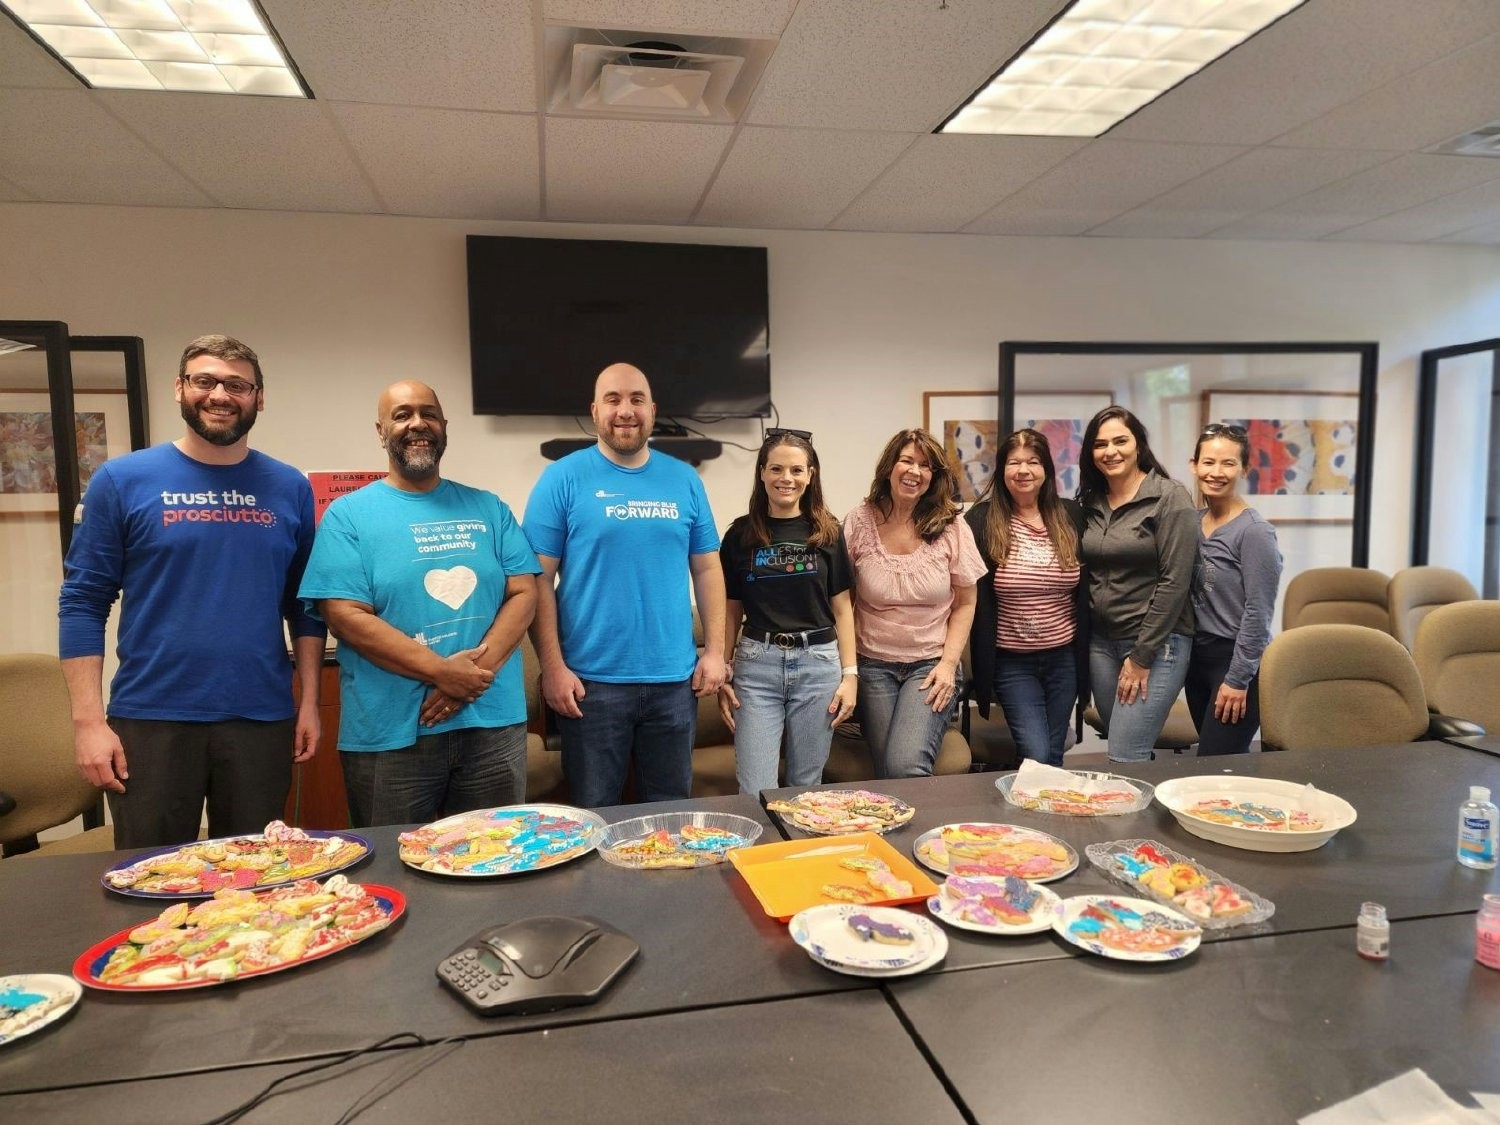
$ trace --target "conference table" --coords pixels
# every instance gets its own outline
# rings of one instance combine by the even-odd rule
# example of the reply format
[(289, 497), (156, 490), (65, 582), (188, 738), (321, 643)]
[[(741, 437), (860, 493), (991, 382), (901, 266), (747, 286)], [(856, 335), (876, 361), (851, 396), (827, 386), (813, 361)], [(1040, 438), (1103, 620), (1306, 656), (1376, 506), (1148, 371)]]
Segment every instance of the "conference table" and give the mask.
[[(1159, 804), (1126, 816), (1077, 819), (1008, 806), (989, 773), (871, 783), (915, 806), (914, 820), (886, 836), (903, 853), (923, 831), (954, 821), (1001, 821), (1044, 828), (1081, 852), (1092, 841), (1152, 838), (1275, 902), (1275, 915), (1259, 925), (1210, 932), (1192, 957), (1158, 966), (1095, 959), (1050, 933), (999, 939), (948, 928), (949, 956), (920, 977), (884, 980), (835, 974), (813, 963), (765, 913), (731, 865), (640, 873), (589, 856), (547, 871), (490, 880), (447, 879), (405, 868), (395, 855), (396, 827), (365, 830), (375, 852), (350, 877), (402, 890), (407, 916), (351, 951), (283, 973), (207, 989), (146, 996), (93, 991), (59, 1024), (0, 1048), (0, 1115), (15, 1120), (207, 1121), (277, 1080), (316, 1062), (336, 1063), (248, 1113), (244, 1121), (332, 1120), (366, 1100), (364, 1119), (409, 1120), (419, 1111), (448, 1120), (762, 1121), (773, 1116), (830, 1121), (1060, 1121), (1108, 1110), (1111, 1119), (1291, 1120), (1419, 1065), (1451, 1093), (1500, 1088), (1500, 975), (1473, 962), (1474, 912), (1496, 878), (1454, 862), (1456, 811), (1472, 783), (1500, 790), (1500, 759), (1434, 741), (1387, 747), (1172, 759), (1113, 767), (1143, 782), (1221, 771), (1313, 783), (1352, 802), (1360, 818), (1315, 852), (1272, 854), (1230, 848), (1187, 834)], [(468, 1011), (434, 977), (435, 964), (486, 925), (542, 913), (590, 916), (631, 934), (643, 947), (639, 959), (595, 1005), (530, 1016), (485, 1018)], [(0, 867), (0, 973), (69, 972), (74, 957), (102, 937), (154, 915), (163, 905), (106, 892), (98, 875), (124, 853), (7, 859)], [(762, 806), (796, 790), (599, 810), (611, 822), (650, 812), (700, 808), (749, 816), (766, 826), (761, 842), (803, 837)], [(1383, 902), (1393, 922), (1390, 962), (1370, 963), (1354, 955), (1353, 921), (1363, 900)], [(1086, 861), (1053, 888), (1063, 895), (1122, 892)], [(388, 1048), (341, 1063), (339, 1057), (401, 1034)]]

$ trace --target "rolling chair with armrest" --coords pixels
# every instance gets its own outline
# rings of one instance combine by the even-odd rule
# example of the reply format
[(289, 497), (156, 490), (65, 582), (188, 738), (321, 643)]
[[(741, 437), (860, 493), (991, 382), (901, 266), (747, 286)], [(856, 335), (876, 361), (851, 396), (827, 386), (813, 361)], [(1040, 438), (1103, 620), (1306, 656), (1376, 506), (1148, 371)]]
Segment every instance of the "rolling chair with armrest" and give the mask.
[(1410, 654), (1390, 634), (1360, 625), (1324, 624), (1292, 628), (1273, 639), (1263, 655), (1260, 671), (1262, 738), (1265, 748), (1288, 750), (1369, 746), (1415, 741), (1448, 733), (1447, 716), (1430, 716), (1421, 678)]
[[(27, 653), (0, 656), (0, 777), (14, 806), (0, 817), (0, 842), (5, 856), (52, 850), (113, 850), (113, 827), (103, 825), (102, 799), (98, 790), (80, 775), (75, 759), (70, 700), (57, 656)], [(69, 823), (82, 814), (86, 831), (53, 844), (38, 847), (37, 832)]]
[(1430, 706), (1445, 715), (1468, 721), (1471, 729), (1454, 731), (1449, 737), (1476, 737), (1488, 732), (1500, 732), (1500, 602), (1472, 600), (1434, 608), (1417, 627), (1413, 655)]
[(1437, 566), (1414, 566), (1398, 571), (1389, 582), (1387, 596), (1390, 620), (1390, 632), (1410, 651), (1414, 651), (1416, 638), (1422, 621), (1437, 608), (1453, 603), (1476, 600), (1479, 595), (1467, 578), (1457, 571)]

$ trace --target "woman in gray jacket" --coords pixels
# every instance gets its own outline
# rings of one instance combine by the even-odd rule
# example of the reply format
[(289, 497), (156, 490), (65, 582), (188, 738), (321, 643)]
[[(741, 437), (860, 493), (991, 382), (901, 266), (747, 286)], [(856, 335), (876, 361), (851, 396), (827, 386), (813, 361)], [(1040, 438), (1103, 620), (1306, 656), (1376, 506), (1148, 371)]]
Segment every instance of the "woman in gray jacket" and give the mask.
[(1080, 552), (1088, 574), (1091, 618), (1090, 677), (1095, 703), (1106, 727), (1110, 761), (1146, 761), (1183, 686), (1190, 660), (1195, 626), (1190, 594), (1199, 541), (1199, 518), (1186, 488), (1171, 479), (1150, 450), (1147, 431), (1136, 416), (1122, 407), (1112, 405), (1095, 415), (1083, 432), (1079, 497), (1085, 520)]

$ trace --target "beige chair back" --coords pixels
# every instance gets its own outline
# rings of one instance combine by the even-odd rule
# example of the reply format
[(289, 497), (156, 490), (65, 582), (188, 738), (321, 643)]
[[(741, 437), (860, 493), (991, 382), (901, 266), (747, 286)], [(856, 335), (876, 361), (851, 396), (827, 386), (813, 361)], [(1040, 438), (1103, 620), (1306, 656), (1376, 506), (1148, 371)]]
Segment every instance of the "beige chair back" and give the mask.
[(96, 807), (100, 796), (96, 788), (82, 777), (75, 762), (70, 700), (57, 656), (26, 653), (0, 656), (0, 769), (0, 787), (16, 799), (17, 808), (0, 819), (0, 843), (9, 843), (66, 823)]
[(1452, 603), (1477, 599), (1479, 595), (1467, 578), (1457, 571), (1437, 566), (1415, 566), (1398, 571), (1389, 582), (1387, 596), (1391, 634), (1409, 650), (1414, 650), (1419, 624), (1436, 608)]
[(1262, 657), (1259, 682), (1263, 744), (1280, 749), (1348, 747), (1406, 742), (1420, 737), (1428, 727), (1427, 701), (1417, 669), (1409, 653), (1387, 633), (1358, 625), (1322, 624), (1295, 628), (1275, 636)]
[(1360, 625), (1386, 632), (1390, 632), (1390, 619), (1387, 601), (1388, 576), (1377, 570), (1349, 567), (1324, 567), (1306, 570), (1293, 577), (1287, 585), (1283, 605), (1282, 631), (1314, 624), (1341, 624)]
[(1480, 723), (1491, 734), (1500, 733), (1500, 602), (1474, 600), (1433, 608), (1418, 627), (1413, 654), (1430, 707), (1441, 713)]

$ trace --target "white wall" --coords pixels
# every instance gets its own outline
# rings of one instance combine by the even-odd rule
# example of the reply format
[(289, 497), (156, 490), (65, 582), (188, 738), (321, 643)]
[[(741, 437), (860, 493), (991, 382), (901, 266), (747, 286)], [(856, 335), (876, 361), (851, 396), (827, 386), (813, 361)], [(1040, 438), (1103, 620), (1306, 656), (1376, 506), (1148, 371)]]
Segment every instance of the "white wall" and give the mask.
[[(153, 440), (171, 440), (181, 429), (170, 387), (181, 345), (203, 331), (227, 331), (258, 349), (267, 375), (266, 409), (251, 439), (257, 447), (306, 469), (384, 467), (373, 433), (374, 401), (384, 384), (404, 376), (424, 379), (437, 389), (452, 420), (445, 475), (494, 489), (519, 512), (544, 462), (536, 448), (542, 440), (578, 432), (571, 420), (480, 418), (469, 414), (464, 234), (481, 233), (764, 244), (769, 247), (774, 397), (784, 424), (815, 430), (830, 504), (840, 515), (863, 495), (880, 445), (897, 428), (920, 423), (924, 390), (993, 390), (999, 342), (1006, 339), (1379, 341), (1381, 361), (1371, 565), (1391, 572), (1407, 562), (1416, 355), (1423, 349), (1493, 336), (1500, 319), (1500, 248), (1108, 239), (1050, 239), (486, 223), (377, 217), (0, 203), (0, 319), (64, 319), (74, 333), (140, 335), (146, 340)], [(754, 454), (730, 448), (702, 471), (721, 526), (744, 507)], [(709, 427), (713, 437), (754, 446), (759, 427), (748, 421)]]

